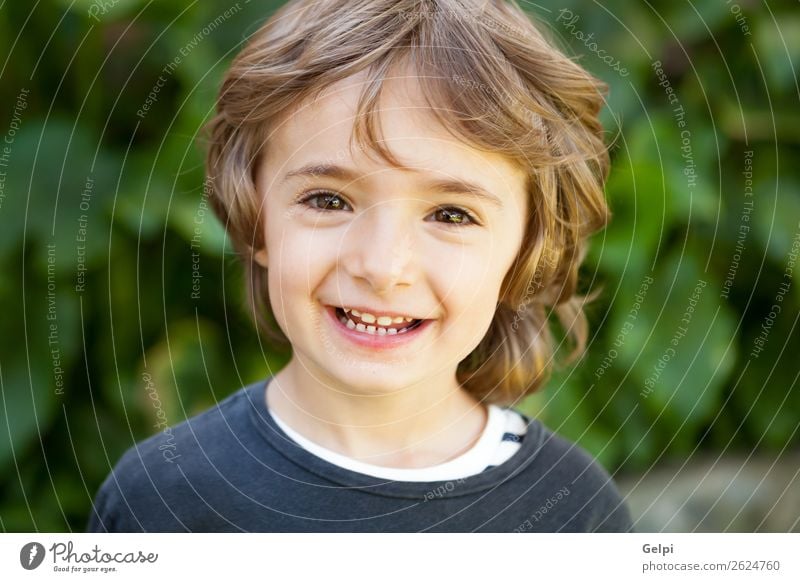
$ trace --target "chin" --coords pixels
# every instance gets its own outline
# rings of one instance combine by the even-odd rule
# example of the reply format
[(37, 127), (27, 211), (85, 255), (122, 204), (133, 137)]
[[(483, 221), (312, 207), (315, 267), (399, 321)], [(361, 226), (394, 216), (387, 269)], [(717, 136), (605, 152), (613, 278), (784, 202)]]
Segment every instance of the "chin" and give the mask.
[(339, 374), (335, 374), (340, 378), (342, 384), (355, 394), (372, 395), (386, 395), (401, 392), (417, 381), (402, 374), (398, 374), (402, 366), (387, 364), (362, 362), (354, 365), (344, 367)]

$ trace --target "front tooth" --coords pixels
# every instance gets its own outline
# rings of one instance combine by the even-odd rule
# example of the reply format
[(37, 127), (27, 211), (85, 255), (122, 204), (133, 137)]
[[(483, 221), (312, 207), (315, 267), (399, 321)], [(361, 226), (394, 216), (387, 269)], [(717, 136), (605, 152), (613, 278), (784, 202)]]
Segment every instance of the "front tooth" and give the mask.
[(361, 314), (358, 310), (354, 309), (351, 309), (352, 314), (357, 317), (361, 315)]
[(356, 325), (351, 319), (347, 318), (346, 325), (351, 330), (356, 328)]
[(366, 329), (367, 333), (372, 334), (374, 335), (376, 332), (376, 327), (371, 325), (369, 326), (367, 326)]
[(394, 335), (398, 333), (396, 328), (388, 328), (387, 334), (392, 335)]
[(414, 318), (406, 317), (404, 318), (406, 322), (410, 322), (414, 320), (412, 319)]
[(405, 320), (406, 319), (402, 316), (398, 316), (393, 319), (392, 318), (392, 323), (397, 324), (403, 323)]
[(377, 330), (378, 335), (382, 336), (387, 334), (387, 329), (383, 327), (378, 327)]
[(360, 332), (366, 332), (366, 327), (363, 323), (359, 323), (357, 324), (356, 325), (356, 330)]
[(382, 316), (377, 318), (377, 325), (386, 327), (392, 324), (393, 320), (391, 317), (387, 316)]
[(374, 315), (367, 313), (356, 314), (359, 315), (364, 323), (369, 324), (375, 323), (376, 319)]
[(349, 308), (342, 308), (345, 313), (348, 313), (352, 310)]

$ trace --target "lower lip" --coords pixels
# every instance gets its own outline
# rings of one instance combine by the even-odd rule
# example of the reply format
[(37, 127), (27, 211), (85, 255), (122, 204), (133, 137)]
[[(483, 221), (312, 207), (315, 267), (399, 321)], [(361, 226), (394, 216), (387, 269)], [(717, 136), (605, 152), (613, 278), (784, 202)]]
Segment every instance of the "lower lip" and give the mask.
[(401, 334), (387, 335), (370, 334), (350, 329), (339, 320), (335, 308), (327, 306), (325, 309), (327, 315), (331, 321), (334, 328), (348, 340), (358, 345), (374, 349), (393, 349), (410, 343), (419, 338), (431, 324), (433, 320), (427, 319), (413, 329)]

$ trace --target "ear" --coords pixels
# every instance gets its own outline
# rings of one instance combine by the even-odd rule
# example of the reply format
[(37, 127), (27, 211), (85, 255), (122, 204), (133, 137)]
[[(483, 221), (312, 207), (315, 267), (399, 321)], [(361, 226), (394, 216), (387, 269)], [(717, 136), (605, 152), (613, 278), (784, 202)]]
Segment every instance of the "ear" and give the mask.
[(254, 260), (258, 263), (261, 267), (266, 268), (268, 267), (268, 257), (266, 249), (261, 249), (254, 252), (253, 255)]

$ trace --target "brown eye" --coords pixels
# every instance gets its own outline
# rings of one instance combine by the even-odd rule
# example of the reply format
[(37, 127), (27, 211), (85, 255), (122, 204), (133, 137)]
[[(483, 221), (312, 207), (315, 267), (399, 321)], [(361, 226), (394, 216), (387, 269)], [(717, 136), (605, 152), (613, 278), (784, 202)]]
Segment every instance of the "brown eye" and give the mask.
[(464, 225), (475, 224), (475, 222), (467, 211), (455, 207), (439, 208), (435, 213), (436, 219), (446, 224), (453, 225)]
[(343, 210), (348, 204), (338, 195), (331, 192), (325, 192), (312, 194), (300, 202), (318, 210)]

